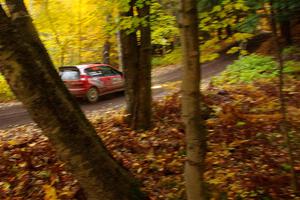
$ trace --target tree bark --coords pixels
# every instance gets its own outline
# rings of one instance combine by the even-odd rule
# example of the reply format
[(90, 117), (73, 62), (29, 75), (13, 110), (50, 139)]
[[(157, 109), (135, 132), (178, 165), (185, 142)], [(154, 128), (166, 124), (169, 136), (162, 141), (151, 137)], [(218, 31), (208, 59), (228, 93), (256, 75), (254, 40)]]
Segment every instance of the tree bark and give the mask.
[(291, 45), (293, 43), (291, 31), (291, 24), (289, 19), (285, 19), (280, 22), (280, 26), (281, 36), (284, 38), (286, 46), (287, 45)]
[[(134, 104), (136, 100), (135, 96), (136, 96), (138, 86), (136, 78), (138, 75), (138, 68), (139, 62), (138, 57), (139, 57), (137, 37), (136, 35), (136, 31), (130, 31), (126, 29), (121, 29), (120, 33), (122, 52), (122, 58), (123, 70), (125, 77), (125, 92), (126, 104), (127, 122), (131, 125), (134, 114), (135, 106)], [(121, 13), (121, 17), (133, 17), (134, 15), (133, 11), (135, 2), (136, 1), (132, 0), (128, 3), (130, 4), (130, 8), (127, 12), (123, 12)]]
[(201, 117), (200, 110), (200, 79), (201, 75), (200, 73), (199, 50), (198, 29), (197, 6), (197, 0), (181, 0), (181, 15), (179, 23), (181, 34), (181, 40), (183, 51), (183, 71), (182, 94), (182, 117), (184, 122), (185, 128), (187, 151), (187, 160), (185, 166), (185, 181), (188, 200), (202, 200), (207, 199), (206, 196), (204, 186), (204, 178), (203, 176), (205, 168), (206, 142), (206, 130), (204, 125), (204, 121)]
[[(111, 44), (110, 42), (111, 32), (106, 30), (106, 37), (103, 47), (103, 63), (106, 64), (110, 64), (110, 56)], [(107, 15), (106, 18), (106, 22), (107, 24), (111, 24), (111, 15)]]
[[(151, 91), (151, 34), (150, 25), (149, 21), (150, 7), (144, 3), (143, 7), (137, 9), (139, 17), (144, 18), (146, 25), (140, 25), (139, 29), (141, 34), (140, 41), (138, 41), (137, 36), (137, 29), (133, 30), (121, 30), (121, 40), (122, 52), (123, 56), (122, 58), (122, 62), (124, 66), (126, 103), (127, 121), (133, 129), (138, 130), (146, 130), (150, 128), (151, 124), (151, 104), (152, 100)], [(135, 1), (133, 0), (130, 3), (130, 10), (121, 14), (124, 17), (134, 17), (134, 11)]]
[(34, 27), (26, 9), (22, 1), (18, 0), (7, 0), (7, 4), (10, 12), (10, 17), (7, 16), (4, 10), (0, 6), (0, 71), (5, 77), (11, 88), (19, 100), (24, 104), (32, 118), (38, 125), (54, 146), (60, 159), (65, 162), (67, 167), (74, 175), (78, 180), (85, 192), (87, 199), (119, 200), (146, 199), (143, 194), (139, 191), (137, 184), (128, 171), (118, 165), (106, 149), (92, 126), (83, 114), (75, 100), (69, 93), (57, 74), (46, 50), (42, 44)]
[(151, 86), (151, 57), (152, 53), (151, 42), (150, 16), (150, 4), (149, 6), (145, 0), (144, 6), (142, 8), (138, 8), (138, 12), (139, 18), (143, 18), (145, 23), (140, 25), (140, 31), (141, 35), (140, 39), (139, 60), (139, 73), (137, 78), (139, 87), (135, 111), (134, 128), (137, 129), (148, 130), (151, 126), (151, 105), (152, 101)]
[[(291, 20), (292, 12), (289, 8), (289, 7), (288, 3), (290, 2), (284, 3), (282, 1), (280, 8), (277, 9), (278, 14), (281, 16), (279, 20), (280, 29), (281, 35), (281, 37), (283, 37), (285, 41), (285, 45), (291, 45), (293, 41), (291, 31)], [(275, 14), (275, 10), (274, 8), (274, 12)]]
[(288, 126), (287, 115), (286, 102), (284, 94), (284, 73), (283, 75), (284, 65), (282, 55), (282, 49), (277, 32), (276, 19), (275, 13), (274, 4), (273, 0), (270, 0), (270, 24), (277, 54), (276, 55), (279, 65), (279, 70), (278, 68), (279, 74), (279, 85), (278, 83), (279, 88), (279, 92), (280, 110), (282, 117), (280, 124), (280, 130), (282, 135), (284, 136), (287, 148), (289, 159), (289, 164), (291, 167), (291, 184), (293, 191), (294, 189), (295, 194), (299, 195), (299, 191), (298, 180), (297, 174), (294, 169), (295, 165), (292, 149), (290, 135), (289, 137), (290, 129)]
[(78, 22), (78, 34), (77, 32), (78, 36), (78, 63), (81, 63), (82, 61), (82, 0), (78, 0), (78, 20), (77, 18)]
[(111, 45), (109, 41), (109, 38), (107, 38), (104, 44), (103, 49), (103, 63), (106, 64), (110, 64), (110, 53)]
[(121, 39), (121, 32), (119, 29), (116, 34), (118, 47), (117, 46), (118, 50), (118, 60), (119, 68), (118, 68), (122, 73), (124, 69), (123, 70), (123, 66), (124, 68), (123, 59), (122, 44)]

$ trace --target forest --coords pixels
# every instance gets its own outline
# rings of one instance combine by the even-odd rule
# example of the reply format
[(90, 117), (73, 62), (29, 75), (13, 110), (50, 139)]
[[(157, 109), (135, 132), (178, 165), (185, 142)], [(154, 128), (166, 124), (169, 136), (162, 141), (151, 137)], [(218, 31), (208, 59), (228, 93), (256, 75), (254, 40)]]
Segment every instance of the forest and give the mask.
[(191, 200), (300, 200), (300, 0), (63, 0), (0, 0), (0, 199), (9, 200)]

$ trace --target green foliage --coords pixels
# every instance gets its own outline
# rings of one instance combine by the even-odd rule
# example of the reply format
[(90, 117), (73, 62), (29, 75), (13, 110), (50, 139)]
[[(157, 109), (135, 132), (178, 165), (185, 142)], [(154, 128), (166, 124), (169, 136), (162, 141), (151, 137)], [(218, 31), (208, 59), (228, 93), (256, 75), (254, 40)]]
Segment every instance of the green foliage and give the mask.
[(230, 84), (241, 83), (246, 83), (251, 82), (258, 79), (269, 78), (274, 77), (278, 74), (277, 65), (273, 58), (268, 56), (262, 56), (254, 54), (251, 54), (251, 55), (243, 57), (236, 61), (232, 64), (228, 66), (224, 72), (218, 77), (216, 77), (213, 81), (214, 84), (221, 84), (226, 83)]
[(175, 16), (168, 13), (167, 12), (157, 0), (156, 0), (152, 2), (151, 7), (151, 14), (150, 19), (152, 35), (152, 44), (163, 45), (163, 46), (168, 45), (169, 45), (173, 42), (176, 37), (178, 38), (179, 36), (179, 31), (177, 27), (176, 18)]
[(0, 75), (0, 102), (4, 102), (12, 100), (16, 99), (15, 98), (14, 94), (12, 93), (6, 81), (2, 75)]
[(221, 4), (214, 6), (211, 11), (207, 12), (202, 12), (200, 15), (200, 21), (199, 25), (202, 31), (206, 31), (211, 33), (215, 32), (220, 29), (223, 29), (229, 26), (233, 28), (237, 25), (235, 24), (242, 22), (244, 18), (243, 15), (247, 14), (248, 10), (250, 9), (243, 0), (234, 1), (230, 0), (224, 0)]
[(248, 33), (254, 33), (257, 29), (258, 23), (259, 25), (260, 16), (261, 15), (259, 15), (255, 13), (256, 14), (252, 14), (248, 16), (241, 22), (237, 24), (236, 29), (241, 32)]
[(300, 60), (300, 47), (298, 46), (292, 45), (294, 46), (291, 46), (284, 48), (282, 53), (286, 60), (287, 59), (295, 59)]
[(236, 45), (226, 53), (232, 54), (237, 52), (241, 55), (246, 55), (247, 53), (243, 48), (235, 46), (241, 43), (244, 43), (253, 37), (253, 33), (256, 28), (258, 20), (258, 17), (250, 17), (251, 8), (247, 4), (246, 0), (224, 0), (220, 2), (217, 1), (213, 2), (202, 1), (201, 4), (205, 3), (208, 9), (200, 11), (200, 16), (199, 27), (203, 35), (200, 39), (202, 40), (201, 51), (201, 61), (202, 63), (213, 60), (218, 57), (218, 52), (225, 46), (229, 46)]
[(284, 71), (285, 73), (294, 74), (299, 74), (300, 72), (300, 62), (295, 61), (291, 60), (284, 63)]
[(154, 57), (152, 60), (152, 65), (153, 67), (160, 66), (164, 66), (173, 64), (177, 64), (181, 62), (181, 57), (182, 57), (181, 53), (181, 49), (178, 48), (167, 54), (163, 56), (159, 57)]

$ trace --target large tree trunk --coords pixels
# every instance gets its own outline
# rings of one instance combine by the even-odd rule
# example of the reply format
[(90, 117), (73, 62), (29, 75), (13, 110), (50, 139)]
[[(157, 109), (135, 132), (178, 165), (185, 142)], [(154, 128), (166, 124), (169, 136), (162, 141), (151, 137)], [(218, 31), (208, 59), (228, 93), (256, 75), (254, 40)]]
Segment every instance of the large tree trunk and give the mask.
[(65, 162), (67, 167), (79, 181), (85, 192), (87, 199), (119, 200), (145, 199), (143, 195), (139, 190), (136, 183), (129, 173), (129, 172), (117, 164), (106, 149), (90, 123), (85, 117), (76, 101), (68, 92), (58, 75), (45, 49), (40, 40), (22, 1), (18, 0), (7, 0), (10, 16), (9, 18), (0, 6), (0, 52), (1, 72), (5, 77), (17, 97), (24, 105), (28, 110), (33, 120), (38, 124), (54, 146), (60, 159)]
[[(149, 5), (144, 4), (143, 8), (138, 8), (139, 17), (143, 17), (147, 21), (146, 25), (140, 26), (141, 35), (141, 39), (138, 43), (137, 37), (136, 30), (129, 33), (125, 30), (121, 30), (121, 43), (123, 55), (124, 75), (125, 73), (126, 103), (127, 121), (133, 129), (140, 130), (145, 130), (150, 128), (151, 124), (151, 103), (152, 99), (151, 94), (151, 44), (149, 16)], [(133, 0), (130, 3), (130, 10), (121, 14), (124, 17), (130, 17), (134, 16), (134, 11), (135, 1)]]
[(139, 17), (144, 19), (146, 23), (141, 25), (140, 26), (140, 34), (141, 32), (139, 55), (139, 73), (137, 77), (138, 81), (138, 87), (139, 85), (137, 97), (135, 104), (136, 104), (135, 110), (134, 125), (135, 129), (141, 129), (146, 130), (151, 127), (151, 104), (152, 100), (151, 89), (151, 57), (152, 53), (151, 42), (150, 16), (150, 6), (145, 3), (143, 7), (138, 9), (138, 13)]
[(188, 200), (204, 200), (206, 197), (204, 186), (204, 180), (203, 176), (205, 168), (206, 140), (206, 130), (204, 124), (204, 120), (201, 119), (200, 110), (200, 72), (199, 51), (198, 30), (197, 7), (197, 0), (181, 0), (181, 15), (179, 23), (180, 28), (183, 53), (183, 71), (182, 94), (182, 117), (184, 122), (185, 128), (187, 151), (187, 160), (185, 166), (185, 181)]
[[(120, 33), (121, 37), (122, 57), (123, 70), (125, 77), (125, 89), (126, 105), (127, 121), (130, 125), (131, 124), (134, 113), (135, 108), (134, 102), (135, 104), (135, 98), (137, 91), (138, 86), (136, 78), (138, 75), (138, 68), (139, 62), (138, 57), (139, 57), (137, 37), (135, 31), (130, 31), (128, 34), (128, 30), (124, 29), (121, 29)], [(134, 0), (131, 0), (129, 4), (130, 4), (130, 8), (128, 12), (123, 12), (121, 13), (121, 17), (131, 17), (135, 14), (133, 14), (133, 10), (135, 2)]]

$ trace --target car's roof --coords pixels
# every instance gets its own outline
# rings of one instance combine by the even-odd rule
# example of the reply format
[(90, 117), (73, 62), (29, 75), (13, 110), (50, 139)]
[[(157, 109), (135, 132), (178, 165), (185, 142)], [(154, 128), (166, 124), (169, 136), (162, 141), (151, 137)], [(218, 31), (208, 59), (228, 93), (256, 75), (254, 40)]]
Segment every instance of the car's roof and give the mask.
[(80, 69), (84, 69), (89, 67), (98, 66), (110, 66), (108, 64), (104, 64), (97, 63), (93, 64), (86, 64), (76, 65), (74, 66)]
[(77, 65), (63, 66), (59, 68), (75, 68), (79, 69), (79, 70), (81, 74), (85, 74), (85, 71), (84, 70), (90, 67), (101, 66), (107, 66), (111, 67), (111, 66), (107, 64), (97, 63), (93, 63), (89, 64), (83, 64)]

